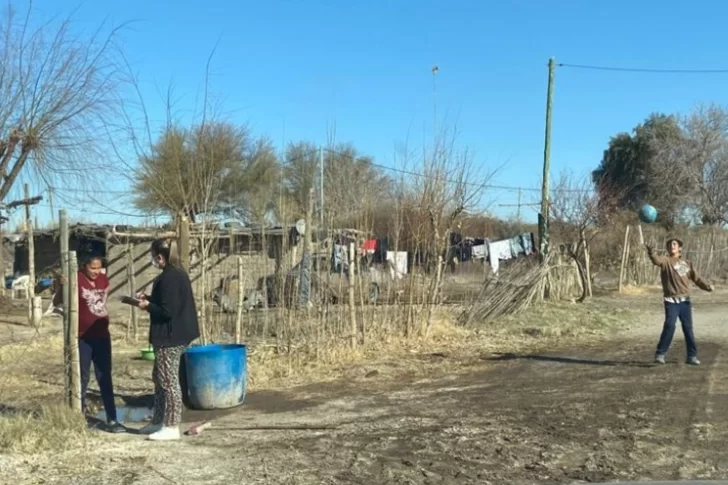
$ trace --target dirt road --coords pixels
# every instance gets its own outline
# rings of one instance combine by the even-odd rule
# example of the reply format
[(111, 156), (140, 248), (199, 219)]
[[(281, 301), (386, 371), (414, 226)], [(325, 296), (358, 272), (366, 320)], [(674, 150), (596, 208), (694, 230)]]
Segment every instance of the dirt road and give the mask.
[(612, 303), (641, 309), (642, 321), (626, 322), (624, 330), (606, 341), (534, 354), (420, 355), (423, 361), (459, 359), (457, 373), (436, 372), (422, 379), (400, 374), (395, 367), (353, 369), (346, 380), (297, 388), (283, 392), (251, 392), (242, 409), (215, 420), (214, 429), (179, 443), (152, 444), (134, 436), (111, 436), (90, 454), (83, 478), (55, 480), (51, 468), (38, 467), (36, 477), (44, 476), (46, 483), (111, 484), (312, 484), (514, 484), (727, 478), (728, 474), (728, 384), (725, 377), (728, 370), (728, 328), (725, 321), (727, 294), (697, 298), (695, 315), (702, 367), (684, 366), (684, 346), (679, 330), (665, 366), (655, 366), (650, 361), (662, 318), (659, 301), (652, 297), (623, 298)]

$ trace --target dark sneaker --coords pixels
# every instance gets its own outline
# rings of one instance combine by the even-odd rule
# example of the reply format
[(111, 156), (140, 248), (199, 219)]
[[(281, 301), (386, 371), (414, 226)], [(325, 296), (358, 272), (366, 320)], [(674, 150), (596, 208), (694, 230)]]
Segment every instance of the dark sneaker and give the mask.
[(124, 433), (127, 431), (125, 427), (121, 424), (115, 421), (113, 421), (108, 423), (107, 424), (105, 428), (107, 432), (116, 434), (120, 433)]
[(700, 362), (697, 357), (691, 357), (687, 359), (686, 364), (690, 365), (694, 365), (696, 366), (700, 365)]
[(655, 363), (660, 364), (665, 364), (665, 355), (663, 354), (656, 354), (654, 361)]

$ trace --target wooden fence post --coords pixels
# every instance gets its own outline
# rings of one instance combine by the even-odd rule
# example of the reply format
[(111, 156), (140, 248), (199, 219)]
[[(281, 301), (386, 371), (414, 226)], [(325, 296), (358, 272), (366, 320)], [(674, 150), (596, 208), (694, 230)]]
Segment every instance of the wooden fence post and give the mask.
[(75, 251), (69, 251), (68, 256), (68, 263), (69, 272), (67, 277), (70, 295), (70, 305), (68, 311), (69, 316), (70, 354), (68, 361), (68, 366), (69, 380), (71, 392), (70, 407), (76, 411), (82, 412), (82, 403), (80, 373), (80, 360), (78, 339), (79, 335), (78, 294), (78, 268), (77, 255)]
[(235, 340), (236, 344), (242, 344), (242, 328), (243, 306), (244, 299), (243, 266), (243, 260), (242, 256), (237, 256), (237, 292), (238, 290), (237, 298), (235, 332)]
[(69, 313), (70, 301), (69, 280), (68, 282), (69, 268), (69, 235), (67, 215), (65, 210), (59, 210), (60, 239), (61, 275), (62, 280), (63, 312), (64, 359), (65, 364), (64, 381), (64, 400), (67, 405), (71, 406), (71, 384), (69, 379), (70, 359), (71, 352), (70, 347), (70, 317)]
[(628, 225), (625, 231), (624, 242), (623, 247), (622, 258), (621, 262), (619, 279), (618, 292), (621, 293), (623, 288), (623, 280), (625, 268), (626, 261), (628, 257), (629, 249), (629, 240), (630, 226)]
[[(29, 282), (26, 294), (28, 306), (28, 321), (31, 326), (38, 328), (36, 321), (34, 312), (35, 298), (35, 287), (36, 283), (35, 260), (34, 233), (31, 215), (31, 206), (28, 202), (25, 207), (26, 217), (26, 225), (28, 256), (28, 268)], [(30, 200), (29, 185), (24, 183), (24, 192), (26, 201)]]
[[(130, 296), (134, 296), (136, 293), (135, 270), (134, 259), (134, 243), (127, 243), (127, 269), (128, 281)], [(138, 314), (137, 307), (133, 305), (130, 306), (131, 318), (131, 327), (133, 335), (133, 339), (136, 343), (139, 337), (138, 332), (139, 328), (138, 323)]]
[(355, 296), (354, 292), (356, 275), (355, 268), (356, 248), (354, 243), (350, 243), (349, 246), (348, 256), (349, 262), (349, 282), (348, 291), (351, 325), (351, 347), (355, 348), (357, 344), (357, 324), (356, 319)]

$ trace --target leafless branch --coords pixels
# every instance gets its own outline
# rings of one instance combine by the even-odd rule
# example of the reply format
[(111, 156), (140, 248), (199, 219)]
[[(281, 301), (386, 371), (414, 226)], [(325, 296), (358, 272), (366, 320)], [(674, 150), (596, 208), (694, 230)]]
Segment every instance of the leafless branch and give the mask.
[(106, 130), (117, 110), (116, 90), (119, 86), (120, 72), (115, 42), (124, 25), (113, 28), (107, 35), (102, 32), (103, 26), (89, 36), (74, 31), (71, 15), (59, 22), (51, 21), (36, 27), (32, 23), (32, 3), (30, 3), (24, 19), (18, 23), (11, 3), (0, 18), (0, 29), (3, 39), (0, 45), (0, 163), (0, 201), (5, 199), (19, 176), (29, 163), (42, 180), (49, 183), (55, 177), (74, 177), (87, 179), (93, 176), (94, 170), (106, 165), (102, 155)]

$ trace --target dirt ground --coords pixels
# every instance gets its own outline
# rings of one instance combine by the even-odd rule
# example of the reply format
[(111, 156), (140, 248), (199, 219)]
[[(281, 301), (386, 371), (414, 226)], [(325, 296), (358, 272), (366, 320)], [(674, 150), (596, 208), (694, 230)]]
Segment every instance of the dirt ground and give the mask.
[(695, 296), (695, 325), (702, 367), (685, 366), (683, 338), (679, 330), (665, 366), (650, 363), (662, 319), (659, 295), (597, 297), (590, 305), (603, 311), (629, 311), (629, 316), (608, 335), (551, 341), (547, 349), (513, 352), (495, 342), (451, 351), (445, 348), (340, 368), (340, 379), (284, 389), (251, 391), (242, 407), (215, 417), (212, 427), (199, 436), (172, 443), (150, 443), (135, 435), (94, 434), (91, 442), (53, 456), (0, 456), (0, 472), (7, 483), (122, 484), (327, 484), (551, 484), (646, 479), (715, 479), (728, 477), (728, 383), (724, 377), (728, 363), (727, 292)]

